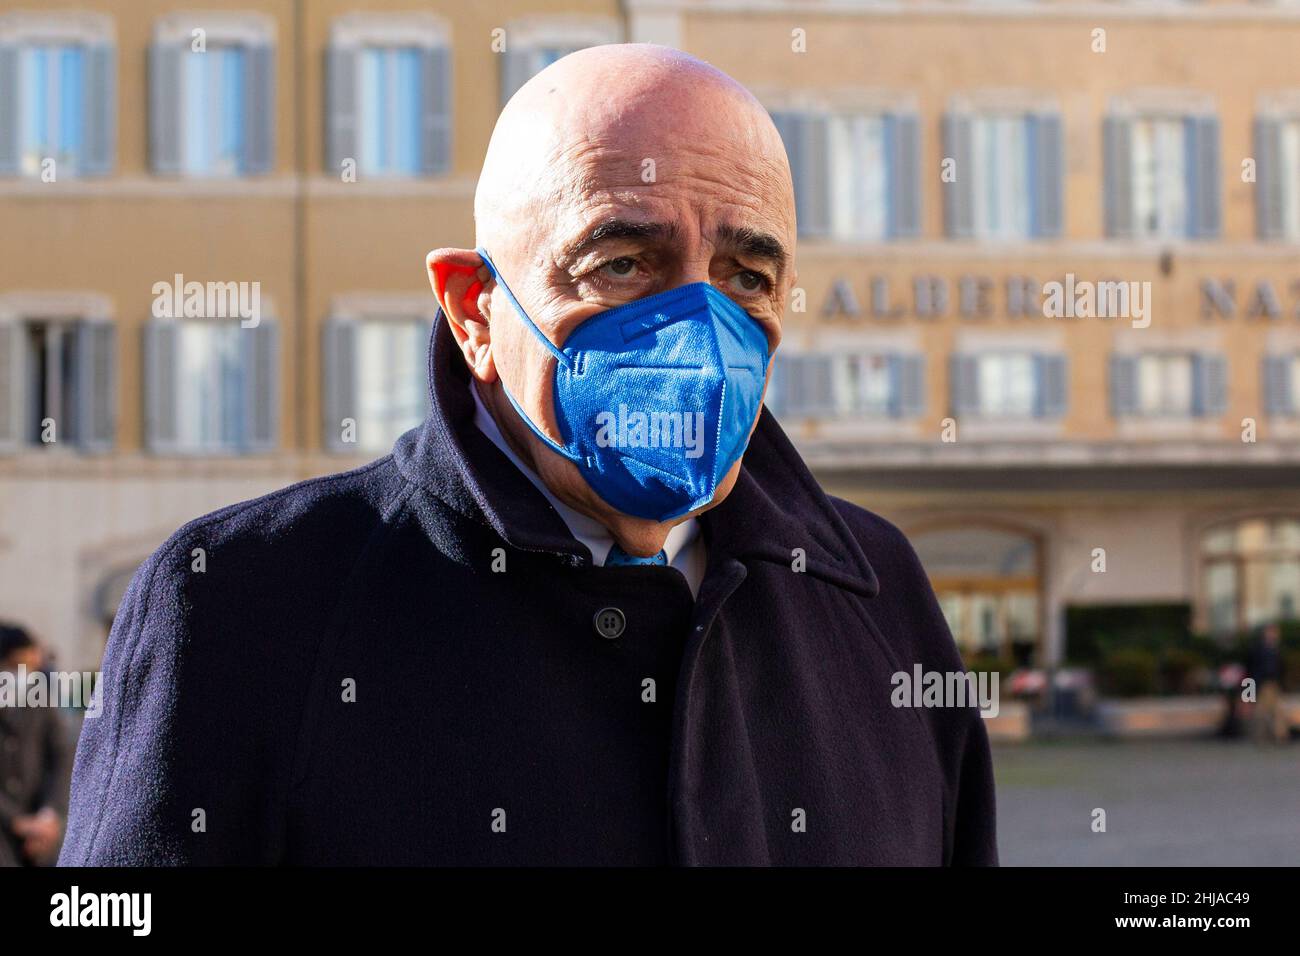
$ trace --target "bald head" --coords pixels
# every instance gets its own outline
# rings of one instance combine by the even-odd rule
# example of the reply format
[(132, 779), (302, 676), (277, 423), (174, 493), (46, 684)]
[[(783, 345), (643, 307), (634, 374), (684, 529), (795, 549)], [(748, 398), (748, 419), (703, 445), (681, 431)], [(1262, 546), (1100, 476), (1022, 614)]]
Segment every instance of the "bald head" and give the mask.
[[(630, 177), (633, 186), (665, 180), (686, 171), (672, 165), (680, 156), (719, 157), (741, 167), (754, 186), (774, 186), (785, 216), (793, 221), (793, 196), (784, 146), (765, 109), (744, 87), (718, 69), (679, 50), (651, 44), (611, 44), (584, 49), (568, 55), (537, 74), (513, 96), (500, 115), (489, 144), (474, 199), (477, 243), (506, 255), (506, 246), (516, 238), (535, 248), (533, 232), (554, 229), (557, 207), (598, 185), (614, 185)], [(603, 184), (593, 174), (600, 167), (622, 166), (622, 174)]]

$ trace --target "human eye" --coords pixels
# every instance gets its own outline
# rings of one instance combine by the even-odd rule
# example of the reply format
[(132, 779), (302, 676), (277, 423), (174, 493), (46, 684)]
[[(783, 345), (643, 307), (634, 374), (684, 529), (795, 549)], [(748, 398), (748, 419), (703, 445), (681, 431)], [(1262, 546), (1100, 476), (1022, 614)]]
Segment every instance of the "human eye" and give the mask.
[(741, 270), (727, 280), (728, 290), (733, 294), (744, 297), (766, 294), (770, 290), (772, 283), (770, 278), (762, 273), (752, 270)]

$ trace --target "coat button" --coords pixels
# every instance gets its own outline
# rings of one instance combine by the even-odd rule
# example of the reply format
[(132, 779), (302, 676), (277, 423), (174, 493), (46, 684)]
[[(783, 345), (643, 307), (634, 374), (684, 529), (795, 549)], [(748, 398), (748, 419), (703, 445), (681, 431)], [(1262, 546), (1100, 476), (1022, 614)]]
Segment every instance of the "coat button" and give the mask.
[(612, 607), (602, 609), (596, 613), (593, 619), (596, 631), (602, 638), (611, 639), (618, 638), (624, 632), (626, 625), (626, 617), (620, 609)]

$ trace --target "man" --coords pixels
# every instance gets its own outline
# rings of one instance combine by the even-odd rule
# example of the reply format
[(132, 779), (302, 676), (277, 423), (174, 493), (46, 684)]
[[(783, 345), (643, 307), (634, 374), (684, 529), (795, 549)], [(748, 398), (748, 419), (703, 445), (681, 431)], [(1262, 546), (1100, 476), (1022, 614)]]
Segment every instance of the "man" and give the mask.
[(104, 716), (83, 733), (65, 864), (283, 862), (313, 864), (994, 864), (994, 805), (987, 737), (975, 709), (893, 707), (891, 675), (914, 668), (959, 673), (962, 664), (914, 553), (891, 524), (822, 492), (760, 400), (794, 274), (795, 213), (785, 150), (765, 111), (742, 87), (711, 67), (666, 47), (616, 45), (576, 52), (541, 72), (501, 112), (474, 201), (479, 250), (437, 249), (427, 263), (441, 313), (430, 349), (431, 413), (385, 458), (352, 473), (316, 479), (186, 525), (138, 571), (113, 630), (105, 666)]
[(28, 696), (28, 684), (45, 668), (41, 648), (24, 628), (0, 623), (0, 866), (51, 865), (57, 854), (67, 808), (70, 764), (70, 740), (57, 710), (46, 697)]
[(1256, 742), (1284, 742), (1288, 740), (1290, 730), (1286, 712), (1281, 699), (1281, 684), (1283, 669), (1280, 626), (1275, 622), (1268, 622), (1258, 629), (1250, 652), (1250, 675), (1256, 682), (1257, 699), (1252, 727), (1252, 736)]

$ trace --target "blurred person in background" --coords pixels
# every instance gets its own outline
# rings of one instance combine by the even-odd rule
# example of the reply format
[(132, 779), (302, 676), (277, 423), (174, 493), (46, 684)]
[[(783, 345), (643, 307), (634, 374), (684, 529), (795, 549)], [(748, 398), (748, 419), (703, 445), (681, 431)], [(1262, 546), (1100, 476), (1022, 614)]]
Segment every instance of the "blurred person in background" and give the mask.
[(70, 741), (56, 707), (48, 701), (46, 706), (17, 706), (17, 698), (24, 698), (32, 676), (45, 669), (44, 651), (23, 627), (0, 623), (0, 681), (12, 684), (13, 692), (0, 695), (0, 866), (49, 865), (57, 857), (66, 816), (71, 758)]
[(1250, 673), (1256, 683), (1257, 698), (1252, 735), (1259, 742), (1269, 740), (1280, 742), (1287, 740), (1289, 736), (1289, 729), (1281, 702), (1282, 657), (1281, 652), (1280, 629), (1276, 622), (1270, 622), (1259, 629), (1251, 654)]

